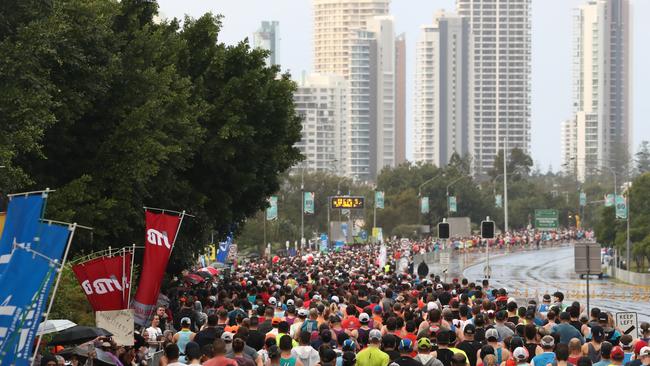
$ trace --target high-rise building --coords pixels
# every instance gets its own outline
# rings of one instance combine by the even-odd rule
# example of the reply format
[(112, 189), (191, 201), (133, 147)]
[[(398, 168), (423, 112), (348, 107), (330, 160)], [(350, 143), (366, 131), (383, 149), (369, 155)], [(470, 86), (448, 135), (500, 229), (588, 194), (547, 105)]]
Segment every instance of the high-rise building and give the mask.
[(300, 82), (298, 89), (294, 94), (294, 100), (296, 111), (303, 118), (302, 127), (302, 140), (296, 144), (305, 158), (301, 166), (310, 171), (320, 171), (333, 173), (341, 175), (345, 172), (344, 163), (346, 147), (344, 145), (346, 129), (348, 83), (342, 77), (334, 75), (311, 74)]
[(396, 137), (397, 128), (395, 123), (397, 115), (396, 106), (396, 43), (393, 18), (388, 16), (389, 0), (313, 0), (314, 16), (314, 68), (316, 72), (341, 76), (349, 82), (347, 127), (346, 142), (345, 175), (363, 181), (372, 181), (383, 167), (396, 165), (397, 142)]
[(471, 88), (472, 69), (471, 54), (471, 34), (468, 19), (441, 11), (435, 15), (433, 26), (422, 26), (416, 50), (414, 118), (414, 160), (441, 166), (447, 165), (454, 152), (463, 157), (470, 153), (472, 109)]
[(531, 41), (531, 0), (457, 0), (457, 10), (460, 15), (469, 19), (473, 41), (473, 98), (474, 102), (472, 151), (475, 174), (484, 174), (493, 168), (497, 154), (506, 147), (507, 153), (514, 148), (519, 148), (528, 154), (530, 149), (530, 109)]
[(396, 141), (395, 132), (395, 122), (396, 112), (395, 108), (396, 94), (395, 84), (396, 80), (395, 69), (396, 63), (394, 21), (393, 16), (377, 16), (368, 20), (367, 28), (371, 32), (374, 39), (374, 53), (370, 60), (373, 76), (370, 80), (371, 84), (371, 109), (376, 110), (374, 122), (371, 126), (371, 139), (376, 141), (370, 147), (370, 178), (374, 179), (382, 168), (395, 166)]
[(388, 15), (390, 0), (313, 0), (313, 24), (314, 70), (319, 73), (330, 74), (347, 75), (350, 67), (349, 62), (352, 38), (356, 37), (354, 30), (367, 28), (367, 21), (374, 16), (383, 15)]
[(395, 166), (406, 162), (406, 74), (406, 50), (405, 33), (398, 35), (395, 41), (395, 117)]
[(261, 48), (270, 51), (270, 56), (267, 60), (267, 65), (276, 65), (280, 64), (280, 54), (279, 50), (280, 44), (279, 21), (262, 21), (261, 26), (253, 35), (253, 46), (256, 48)]
[(577, 174), (577, 178), (582, 181), (598, 167), (604, 167), (617, 169), (624, 167), (632, 146), (631, 70), (631, 41), (630, 37), (631, 21), (629, 0), (592, 0), (585, 3), (575, 10), (574, 19), (573, 70), (573, 108), (574, 130), (563, 129), (563, 140), (572, 138), (571, 144), (575, 145), (575, 155), (564, 156), (564, 165), (567, 172)]

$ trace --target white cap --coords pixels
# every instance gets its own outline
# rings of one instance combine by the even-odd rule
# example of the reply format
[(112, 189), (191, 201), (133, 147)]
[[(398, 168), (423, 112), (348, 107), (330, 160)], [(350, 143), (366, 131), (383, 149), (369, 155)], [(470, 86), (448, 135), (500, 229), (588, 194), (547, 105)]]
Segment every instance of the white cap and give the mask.
[(639, 353), (640, 356), (650, 356), (650, 348), (649, 346), (645, 346), (643, 347), (642, 347)]
[(358, 318), (361, 323), (368, 323), (370, 320), (370, 316), (366, 313), (361, 313)]
[(434, 302), (428, 302), (427, 305), (427, 311), (432, 311), (430, 310), (438, 309), (438, 305)]
[(294, 301), (293, 299), (289, 299), (286, 301), (286, 305), (289, 306), (290, 306), (294, 305)]
[(516, 299), (513, 297), (509, 297), (507, 301), (507, 303), (516, 302)]
[(271, 304), (272, 305), (276, 305), (277, 303), (277, 299), (274, 297), (270, 297), (268, 301), (270, 305)]
[(335, 295), (336, 296), (332, 296), (331, 299), (331, 301), (336, 303), (338, 304), (340, 302), (339, 297)]
[(222, 340), (231, 342), (233, 339), (233, 333), (229, 332), (224, 332), (223, 334), (222, 332), (221, 338)]
[(309, 313), (307, 309), (302, 308), (298, 310), (298, 316), (302, 317), (306, 317), (310, 314)]
[(516, 360), (524, 360), (528, 359), (528, 351), (523, 347), (518, 347), (514, 350), (513, 355)]
[(315, 294), (314, 296), (313, 294), (312, 300), (317, 301), (321, 301), (322, 299), (322, 298), (319, 294)]

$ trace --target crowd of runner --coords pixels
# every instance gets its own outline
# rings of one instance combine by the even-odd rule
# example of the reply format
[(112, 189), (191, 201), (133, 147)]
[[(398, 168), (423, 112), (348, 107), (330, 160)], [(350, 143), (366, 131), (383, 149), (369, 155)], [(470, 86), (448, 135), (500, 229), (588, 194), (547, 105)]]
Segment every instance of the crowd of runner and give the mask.
[[(631, 366), (650, 365), (650, 324), (643, 323), (629, 335), (614, 326), (612, 314), (594, 308), (587, 314), (582, 303), (567, 301), (562, 293), (544, 294), (540, 299), (515, 299), (504, 289), (492, 288), (488, 280), (454, 279), (445, 284), (436, 274), (421, 277), (395, 271), (394, 254), (402, 250), (403, 243), (393, 242), (387, 246), (387, 265), (377, 265), (379, 249), (375, 247), (360, 247), (332, 253), (280, 258), (275, 261), (258, 260), (239, 264), (234, 272), (222, 271), (219, 276), (194, 285), (180, 283), (166, 292), (170, 304), (158, 308), (150, 323), (136, 331), (134, 347), (116, 347), (109, 338), (96, 340), (97, 346), (112, 354), (116, 365), (177, 366), (187, 364), (214, 366), (513, 366), (519, 365), (546, 366), (599, 366), (620, 365)], [(40, 364), (51, 366), (57, 365), (56, 359), (46, 355)], [(73, 364), (82, 364), (83, 360), (73, 360)]]

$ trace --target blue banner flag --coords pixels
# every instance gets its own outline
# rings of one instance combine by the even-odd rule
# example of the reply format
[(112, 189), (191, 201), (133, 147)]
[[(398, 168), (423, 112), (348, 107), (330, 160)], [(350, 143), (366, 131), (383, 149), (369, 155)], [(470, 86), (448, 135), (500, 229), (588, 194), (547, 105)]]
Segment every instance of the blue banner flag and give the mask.
[(46, 194), (41, 193), (29, 195), (13, 196), (9, 203), (3, 232), (0, 238), (0, 278), (2, 277), (7, 265), (10, 261), (14, 242), (19, 243), (32, 243), (41, 217), (45, 201)]
[(39, 223), (32, 235), (38, 237), (37, 241), (17, 244), (6, 270), (9, 275), (0, 278), (0, 358), (3, 364), (21, 366), (27, 366), (32, 353), (33, 344), (50, 291), (51, 286), (54, 281), (71, 232), (69, 227), (55, 224)]
[(230, 249), (230, 247), (232, 243), (232, 237), (230, 234), (225, 241), (219, 243), (219, 246), (216, 258), (217, 262), (225, 263), (227, 259)]

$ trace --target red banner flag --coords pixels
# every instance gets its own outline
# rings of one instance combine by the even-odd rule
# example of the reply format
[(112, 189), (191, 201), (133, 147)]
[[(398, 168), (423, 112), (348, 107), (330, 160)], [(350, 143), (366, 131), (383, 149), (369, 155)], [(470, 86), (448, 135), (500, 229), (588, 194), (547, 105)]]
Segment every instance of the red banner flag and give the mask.
[(133, 304), (135, 312), (135, 323), (143, 326), (154, 310), (160, 290), (161, 283), (165, 273), (167, 265), (175, 240), (183, 216), (170, 215), (162, 213), (154, 213), (146, 211), (146, 222), (145, 251), (143, 265), (138, 287)]
[(131, 277), (131, 253), (127, 253), (123, 255), (111, 257), (101, 257), (73, 266), (72, 268), (94, 311), (100, 311), (119, 310), (128, 308), (128, 293), (130, 289)]

